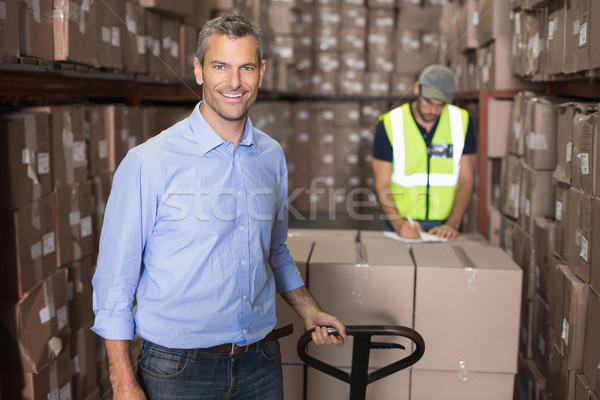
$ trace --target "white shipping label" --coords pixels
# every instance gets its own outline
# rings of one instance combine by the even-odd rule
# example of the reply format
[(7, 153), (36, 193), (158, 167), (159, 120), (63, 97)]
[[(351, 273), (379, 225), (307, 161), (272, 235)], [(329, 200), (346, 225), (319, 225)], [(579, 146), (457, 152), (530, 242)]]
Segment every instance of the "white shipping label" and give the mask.
[(31, 246), (31, 259), (34, 260), (41, 256), (42, 254), (42, 245), (41, 241), (39, 241), (37, 242)]
[(521, 31), (520, 14), (521, 13), (517, 13), (513, 16), (515, 17), (515, 21), (514, 25), (515, 33), (516, 35), (520, 35)]
[(81, 232), (81, 237), (84, 238), (90, 236), (92, 233), (92, 216), (87, 216), (81, 219), (81, 224), (80, 228)]
[(509, 199), (511, 200), (515, 200), (516, 198), (518, 187), (518, 185), (516, 184), (511, 184), (509, 188)]
[(40, 320), (42, 324), (47, 323), (51, 318), (50, 308), (47, 306), (46, 306), (39, 311)]
[(137, 37), (137, 47), (138, 53), (139, 55), (143, 55), (146, 54), (146, 44), (143, 37)]
[(43, 241), (42, 239), (43, 247), (43, 254), (44, 256), (52, 253), (55, 251), (55, 233), (53, 232), (49, 232), (43, 236)]
[(474, 11), (472, 17), (472, 25), (474, 26), (478, 26), (479, 22), (479, 13), (476, 11)]
[(68, 324), (69, 320), (68, 311), (67, 312), (67, 307), (68, 306), (64, 305), (63, 306), (59, 308), (56, 314), (57, 318), (58, 329), (61, 330)]
[(547, 40), (550, 41), (554, 39), (554, 30), (556, 29), (557, 23), (557, 18), (554, 19), (549, 21), (548, 24), (548, 36)]
[(60, 400), (70, 400), (72, 399), (72, 395), (71, 384), (70, 382), (66, 384), (60, 389)]
[(590, 171), (589, 164), (589, 154), (587, 153), (579, 153), (581, 154), (577, 154), (577, 157), (579, 165), (580, 173), (583, 175), (588, 175)]
[(581, 257), (587, 262), (589, 262), (588, 258), (589, 254), (589, 243), (587, 239), (582, 235), (581, 238), (581, 242), (580, 257)]
[(561, 334), (561, 339), (563, 339), (566, 345), (567, 344), (568, 346), (569, 328), (569, 322), (565, 319), (567, 318), (563, 319), (563, 326)]
[(111, 31), (109, 27), (104, 27), (104, 25), (101, 29), (101, 38), (104, 43), (111, 43)]
[(179, 58), (179, 43), (174, 41), (173, 41), (170, 49), (170, 53), (171, 57), (175, 58)]
[(49, 153), (38, 153), (37, 157), (38, 167), (38, 174), (42, 175), (50, 173), (50, 158)]
[(57, 388), (56, 390), (52, 390), (47, 396), (47, 400), (60, 400), (59, 390)]
[(137, 33), (137, 21), (134, 20), (130, 18), (126, 18), (126, 22), (127, 30), (135, 34)]
[(69, 213), (69, 220), (70, 226), (75, 226), (79, 224), (81, 219), (80, 216), (80, 212), (78, 209), (77, 211), (73, 211)]
[(587, 22), (582, 24), (581, 24), (579, 28), (579, 46), (582, 47), (586, 45), (587, 43)]
[(556, 203), (555, 212), (555, 216), (556, 220), (561, 221), (562, 219), (562, 202), (558, 201)]
[(108, 145), (107, 140), (103, 139), (98, 141), (98, 158), (101, 160), (106, 159), (108, 156)]
[(71, 130), (66, 128), (63, 128), (62, 133), (62, 137), (63, 147), (68, 148), (72, 147), (73, 141), (73, 134)]
[(33, 9), (33, 15), (35, 22), (40, 23), (41, 23), (41, 17), (40, 0), (33, 0), (31, 5)]
[(531, 215), (531, 200), (526, 198), (525, 197), (524, 206), (524, 212), (526, 216), (530, 217)]
[(127, 141), (129, 137), (129, 130), (126, 128), (122, 128), (120, 132), (120, 137), (123, 142)]
[(86, 160), (86, 145), (84, 141), (78, 141), (73, 143), (73, 161), (76, 163), (84, 163)]
[(513, 126), (514, 134), (515, 138), (520, 138), (521, 132), (521, 123), (519, 122), (514, 122)]
[(572, 158), (572, 146), (573, 146), (572, 142), (568, 142), (566, 145), (566, 156), (565, 158), (567, 163), (571, 162)]
[(82, 3), (81, 7), (84, 11), (89, 12), (90, 10), (90, 4), (91, 0), (83, 0)]
[(22, 163), (27, 165), (31, 164), (34, 159), (35, 155), (33, 151), (29, 149), (23, 149), (22, 152)]
[(120, 30), (118, 27), (114, 26), (112, 27), (111, 28), (111, 44), (113, 47), (120, 48)]
[(162, 48), (165, 49), (170, 49), (171, 45), (171, 38), (168, 36), (166, 36), (162, 38)]
[(0, 1), (0, 19), (5, 20), (7, 19), (7, 11), (6, 2), (2, 1), (1, 3)]

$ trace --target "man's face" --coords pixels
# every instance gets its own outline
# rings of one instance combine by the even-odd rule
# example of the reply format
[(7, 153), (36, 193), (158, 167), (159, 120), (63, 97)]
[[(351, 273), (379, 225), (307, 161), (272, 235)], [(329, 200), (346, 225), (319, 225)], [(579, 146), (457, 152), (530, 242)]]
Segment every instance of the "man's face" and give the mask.
[(419, 94), (417, 102), (417, 110), (421, 118), (427, 123), (436, 121), (439, 117), (441, 112), (446, 104), (446, 103), (440, 100), (436, 99), (428, 99)]
[(195, 58), (195, 74), (197, 83), (202, 85), (203, 105), (207, 106), (202, 109), (204, 117), (208, 119), (215, 118), (221, 118), (231, 122), (245, 120), (249, 109), (256, 99), (262, 80), (265, 68), (264, 60), (259, 66), (256, 39), (250, 35), (243, 38), (229, 38), (225, 35), (213, 34), (207, 42), (203, 66)]

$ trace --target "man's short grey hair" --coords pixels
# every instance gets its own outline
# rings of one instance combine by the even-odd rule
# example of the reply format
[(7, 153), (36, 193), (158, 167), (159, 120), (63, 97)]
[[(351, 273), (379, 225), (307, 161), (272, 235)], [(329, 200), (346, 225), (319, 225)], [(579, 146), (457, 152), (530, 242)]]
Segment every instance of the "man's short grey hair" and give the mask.
[(239, 15), (223, 15), (209, 21), (204, 25), (199, 34), (198, 41), (197, 56), (202, 66), (203, 64), (206, 51), (206, 47), (208, 39), (211, 35), (217, 34), (226, 36), (234, 39), (243, 38), (249, 35), (254, 36), (257, 42), (258, 64), (262, 63), (263, 57), (263, 41), (261, 29), (246, 17)]

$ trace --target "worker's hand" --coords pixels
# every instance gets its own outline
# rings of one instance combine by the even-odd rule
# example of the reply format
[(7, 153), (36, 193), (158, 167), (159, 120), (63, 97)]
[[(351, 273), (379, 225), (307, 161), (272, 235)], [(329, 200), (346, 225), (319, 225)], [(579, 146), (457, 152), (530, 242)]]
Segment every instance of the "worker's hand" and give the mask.
[[(330, 345), (334, 344), (340, 347), (344, 345), (344, 340), (347, 336), (345, 327), (337, 318), (322, 311), (311, 318), (305, 321), (305, 327), (308, 329), (315, 329), (312, 335), (313, 342), (317, 345)], [(333, 335), (328, 333), (327, 328), (329, 326), (336, 328), (338, 332), (338, 335)]]
[(428, 234), (436, 235), (437, 237), (444, 238), (449, 240), (453, 240), (457, 237), (459, 233), (457, 229), (452, 226), (448, 224), (442, 224), (429, 230)]
[(146, 400), (146, 397), (143, 391), (138, 384), (133, 385), (128, 385), (130, 386), (122, 385), (113, 385), (113, 400)]
[(412, 223), (405, 219), (399, 219), (392, 222), (392, 225), (400, 237), (407, 239), (418, 239), (420, 233), (422, 229), (418, 221), (415, 221)]

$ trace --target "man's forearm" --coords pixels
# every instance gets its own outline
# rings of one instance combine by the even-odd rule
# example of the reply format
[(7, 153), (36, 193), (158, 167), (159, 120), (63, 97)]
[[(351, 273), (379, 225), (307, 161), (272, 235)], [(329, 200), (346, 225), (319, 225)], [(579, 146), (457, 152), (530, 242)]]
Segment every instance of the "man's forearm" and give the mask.
[(109, 369), (109, 375), (112, 387), (115, 392), (119, 392), (128, 391), (133, 388), (137, 387), (137, 381), (134, 375), (130, 357), (130, 341), (126, 340), (112, 340), (104, 339), (107, 354)]
[(318, 313), (321, 309), (315, 298), (312, 295), (305, 286), (301, 286), (293, 290), (281, 293), (282, 296), (289, 305), (298, 313), (301, 318), (305, 320), (311, 315)]
[(460, 179), (458, 184), (454, 202), (452, 210), (446, 222), (448, 224), (457, 229), (460, 227), (464, 215), (469, 205), (473, 193), (474, 183), (474, 179), (468, 177), (465, 179)]

